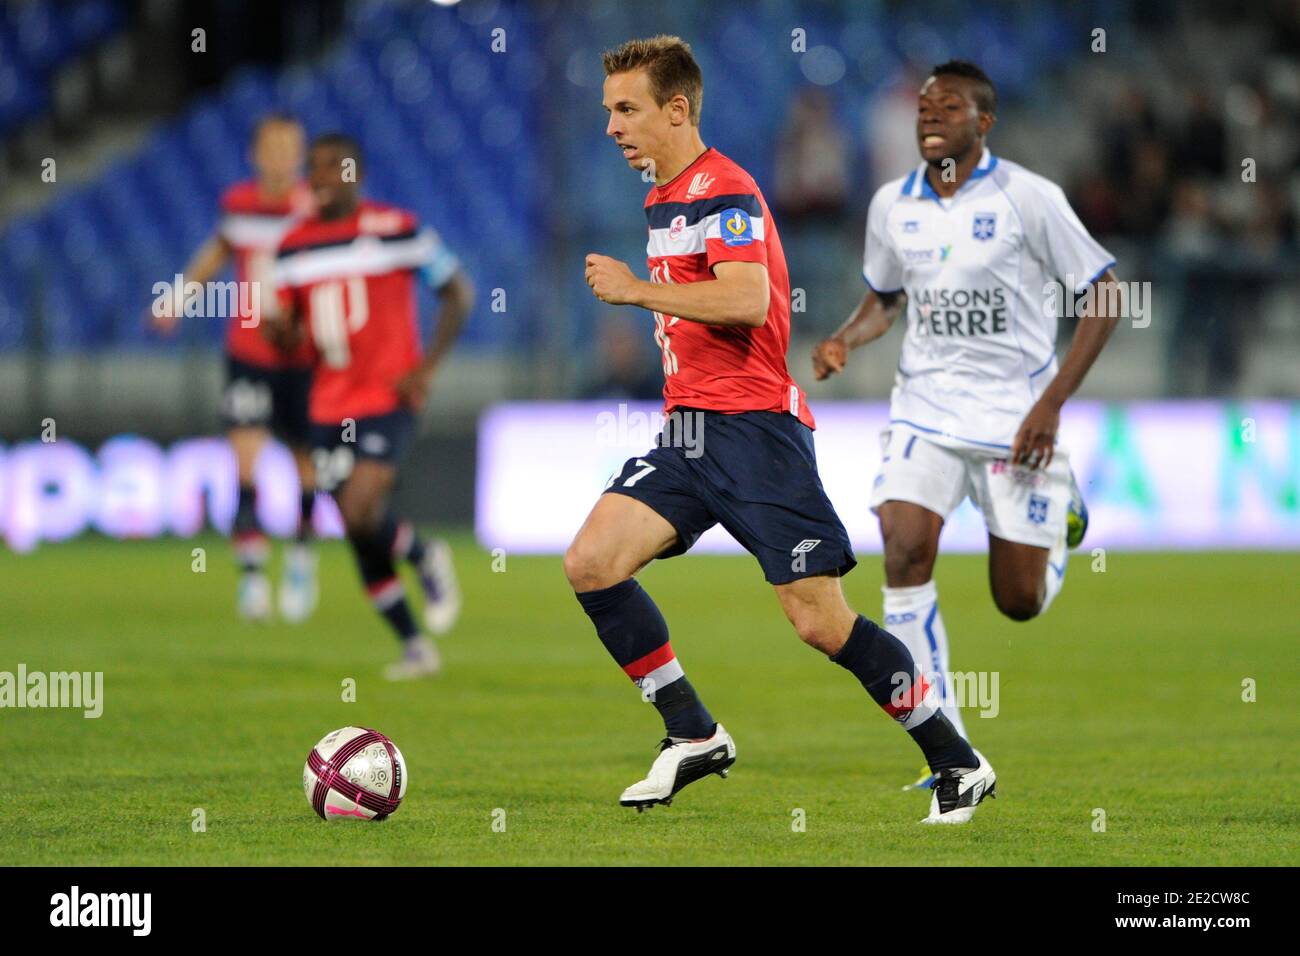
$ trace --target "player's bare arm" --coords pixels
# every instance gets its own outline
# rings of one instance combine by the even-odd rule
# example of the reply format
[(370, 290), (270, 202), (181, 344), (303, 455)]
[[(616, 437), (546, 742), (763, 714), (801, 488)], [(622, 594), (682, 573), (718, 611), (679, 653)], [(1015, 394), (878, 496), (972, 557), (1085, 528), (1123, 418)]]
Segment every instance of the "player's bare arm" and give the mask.
[(473, 306), (475, 295), (473, 285), (463, 270), (459, 270), (438, 291), (440, 306), (434, 320), (435, 328), (434, 336), (420, 365), (397, 382), (397, 390), (407, 405), (416, 410), (421, 409), (426, 401), (435, 371), (456, 341)]
[(711, 325), (761, 327), (767, 319), (770, 293), (767, 269), (762, 263), (736, 262), (720, 262), (713, 268), (715, 280), (677, 284), (651, 282), (637, 278), (625, 262), (593, 253), (586, 257), (586, 280), (596, 297), (607, 304), (637, 306), (685, 320)]
[(1026, 416), (1012, 445), (1012, 463), (1045, 468), (1051, 463), (1063, 403), (1077, 390), (1106, 344), (1119, 320), (1119, 316), (1111, 313), (1110, 305), (1119, 301), (1116, 275), (1108, 268), (1095, 283), (1091, 306), (1083, 312), (1072, 339), (1070, 347), (1057, 375)]
[(880, 293), (868, 288), (854, 311), (835, 333), (816, 345), (811, 356), (815, 378), (820, 381), (842, 371), (846, 364), (849, 351), (877, 339), (885, 334), (906, 307), (906, 295), (900, 291)]
[[(214, 278), (224, 268), (232, 253), (232, 249), (228, 241), (221, 235), (214, 233), (195, 252), (183, 270), (183, 282), (195, 282), (202, 285)], [(160, 308), (151, 313), (151, 324), (157, 331), (168, 334), (174, 331), (181, 317), (175, 313), (173, 295), (167, 295), (160, 303)]]

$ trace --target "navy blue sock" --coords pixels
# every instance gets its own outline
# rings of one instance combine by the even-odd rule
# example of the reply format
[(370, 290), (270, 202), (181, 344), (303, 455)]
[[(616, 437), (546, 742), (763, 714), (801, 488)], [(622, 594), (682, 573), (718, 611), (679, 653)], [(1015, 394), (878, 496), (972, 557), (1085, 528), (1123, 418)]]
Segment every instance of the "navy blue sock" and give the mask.
[(418, 568), (425, 558), (425, 544), (409, 522), (399, 520), (390, 512), (386, 512), (375, 536), (388, 547), (394, 557), (408, 561), (411, 565)]
[(400, 640), (405, 641), (420, 635), (419, 629), (415, 622), (400, 579), (397, 575), (389, 547), (372, 535), (356, 535), (349, 538), (365, 588), (373, 606), (388, 623)]
[(256, 495), (254, 486), (240, 483), (238, 490), (237, 506), (233, 523), (233, 530), (236, 535), (254, 533), (260, 530), (256, 512)]
[(955, 767), (974, 767), (979, 764), (972, 749), (939, 710), (924, 701), (927, 685), (918, 672), (911, 654), (902, 642), (867, 618), (858, 615), (846, 644), (830, 660), (853, 673), (877, 704), (907, 729), (922, 751), (932, 771)]
[(978, 759), (970, 745), (957, 731), (941, 710), (936, 710), (933, 715), (908, 731), (925, 755), (929, 767), (936, 775), (940, 770), (958, 767), (965, 768), (974, 768), (978, 766)]
[(301, 543), (310, 540), (313, 535), (313, 519), (315, 496), (314, 490), (303, 490), (300, 495), (300, 520), (296, 539)]
[(707, 738), (714, 733), (715, 722), (686, 678), (670, 645), (667, 625), (659, 609), (635, 579), (629, 579), (607, 588), (575, 594), (595, 626), (599, 637), (611, 655), (660, 713), (669, 737), (689, 739)]
[(269, 544), (259, 524), (256, 512), (256, 495), (254, 486), (240, 483), (238, 491), (237, 507), (233, 522), (232, 532), (238, 563), (241, 571), (246, 574), (261, 572), (269, 555)]

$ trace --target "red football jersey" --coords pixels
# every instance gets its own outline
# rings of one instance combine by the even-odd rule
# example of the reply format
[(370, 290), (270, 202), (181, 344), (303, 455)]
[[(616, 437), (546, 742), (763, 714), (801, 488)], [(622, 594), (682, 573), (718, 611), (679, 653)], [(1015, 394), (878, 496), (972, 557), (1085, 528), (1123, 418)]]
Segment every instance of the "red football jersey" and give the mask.
[(344, 419), (380, 415), (396, 410), (401, 402), (395, 384), (421, 362), (415, 278), (424, 269), (434, 286), (445, 284), (458, 265), (431, 228), (421, 229), (413, 213), (364, 199), (350, 216), (330, 222), (313, 217), (294, 227), (282, 241), (277, 261), (276, 280), (280, 303), (305, 323), (313, 351), (315, 368), (309, 406), (310, 420), (322, 424), (338, 424)]
[[(232, 248), (236, 281), (240, 284), (258, 281), (264, 307), (273, 307), (275, 290), (272, 273), (279, 244), (293, 223), (312, 210), (312, 195), (304, 182), (296, 185), (286, 197), (272, 201), (263, 197), (255, 180), (236, 183), (222, 195), (220, 205), (222, 214), (217, 231)], [(241, 294), (239, 314), (231, 317), (227, 328), (226, 347), (229, 354), (242, 361), (265, 367), (293, 366), (302, 367), (310, 363), (310, 352), (305, 349), (286, 354), (267, 341), (258, 323), (252, 323), (252, 306), (245, 311), (242, 304), (256, 302)]]
[(750, 411), (789, 412), (811, 427), (815, 425), (801, 389), (787, 371), (786, 358), (790, 333), (790, 294), (787, 267), (778, 234), (765, 201), (756, 183), (740, 166), (711, 147), (667, 184), (652, 187), (644, 203), (649, 226), (647, 258), (651, 281), (680, 283), (712, 280), (714, 265), (729, 261), (762, 263), (767, 269), (771, 301), (764, 326), (757, 328), (708, 325), (655, 312), (655, 338), (661, 350), (665, 377), (665, 413), (682, 406), (731, 413)]

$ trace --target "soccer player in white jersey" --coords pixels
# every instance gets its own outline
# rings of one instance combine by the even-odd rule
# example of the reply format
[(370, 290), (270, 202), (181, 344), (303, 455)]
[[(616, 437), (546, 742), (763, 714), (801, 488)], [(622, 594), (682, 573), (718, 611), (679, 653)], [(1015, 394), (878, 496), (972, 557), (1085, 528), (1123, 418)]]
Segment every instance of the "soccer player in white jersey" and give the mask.
[[(1113, 257), (1090, 237), (1056, 184), (988, 151), (985, 141), (996, 120), (996, 91), (983, 71), (968, 62), (954, 61), (936, 67), (921, 88), (916, 131), (922, 162), (907, 175), (881, 186), (869, 204), (863, 274), (868, 287), (858, 307), (834, 335), (818, 344), (812, 356), (817, 379), (843, 371), (849, 351), (880, 337), (904, 313), (907, 329), (891, 399), (889, 428), (882, 434), (882, 465), (871, 490), (871, 506), (880, 521), (885, 553), (884, 623), (920, 661), (928, 661), (950, 722), (966, 735), (951, 687), (947, 636), (932, 575), (943, 521), (968, 495), (983, 514), (988, 528), (990, 584), (997, 608), (1012, 620), (1027, 621), (1046, 610), (1063, 584), (1067, 551), (1082, 540), (1088, 516), (1057, 434), (1061, 407), (1084, 379), (1119, 319), (1106, 310), (1114, 292)], [(1057, 281), (1076, 294), (1095, 284), (1094, 308), (1084, 310), (1065, 359), (1058, 363), (1055, 350), (1057, 319), (1045, 289)], [(928, 787), (928, 771), (913, 787)]]

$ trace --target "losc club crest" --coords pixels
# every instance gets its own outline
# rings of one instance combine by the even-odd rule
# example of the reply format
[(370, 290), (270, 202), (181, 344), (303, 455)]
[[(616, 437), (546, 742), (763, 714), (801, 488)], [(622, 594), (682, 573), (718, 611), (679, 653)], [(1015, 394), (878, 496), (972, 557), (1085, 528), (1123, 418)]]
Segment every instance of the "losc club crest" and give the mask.
[(974, 239), (984, 241), (994, 239), (996, 223), (996, 213), (975, 213), (973, 221), (972, 235)]

